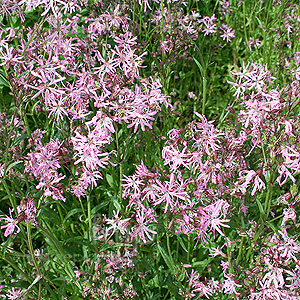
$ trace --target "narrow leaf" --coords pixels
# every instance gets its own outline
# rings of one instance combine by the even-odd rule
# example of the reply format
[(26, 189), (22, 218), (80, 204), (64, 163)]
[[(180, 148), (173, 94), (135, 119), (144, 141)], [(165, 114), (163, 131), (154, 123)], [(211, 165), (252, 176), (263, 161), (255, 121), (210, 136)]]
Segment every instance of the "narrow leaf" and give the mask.
[(179, 236), (177, 236), (179, 242), (181, 246), (186, 253), (188, 253), (188, 251), (181, 237)]
[(4, 86), (11, 87), (11, 86), (8, 80), (4, 74), (4, 73), (0, 71), (0, 83), (4, 85)]
[(106, 177), (107, 181), (111, 188), (112, 187), (113, 189), (114, 185), (114, 181), (113, 178), (110, 174), (106, 174)]
[(193, 58), (199, 69), (201, 73), (201, 74), (203, 78), (203, 68), (198, 60), (194, 57)]
[(175, 275), (176, 269), (175, 271), (175, 267), (170, 257), (165, 251), (158, 243), (157, 246), (165, 262), (173, 275)]
[(264, 214), (264, 210), (260, 201), (257, 197), (256, 200), (261, 216), (265, 215)]
[(23, 161), (16, 161), (12, 163), (7, 167), (7, 169), (5, 170), (4, 177), (10, 169), (17, 165), (21, 163)]

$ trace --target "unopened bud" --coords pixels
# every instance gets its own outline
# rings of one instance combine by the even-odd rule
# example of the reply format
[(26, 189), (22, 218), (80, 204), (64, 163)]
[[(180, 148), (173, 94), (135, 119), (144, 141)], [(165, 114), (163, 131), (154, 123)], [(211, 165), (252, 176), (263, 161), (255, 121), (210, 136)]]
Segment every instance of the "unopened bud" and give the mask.
[(95, 272), (98, 272), (99, 268), (99, 265), (96, 261), (95, 266)]

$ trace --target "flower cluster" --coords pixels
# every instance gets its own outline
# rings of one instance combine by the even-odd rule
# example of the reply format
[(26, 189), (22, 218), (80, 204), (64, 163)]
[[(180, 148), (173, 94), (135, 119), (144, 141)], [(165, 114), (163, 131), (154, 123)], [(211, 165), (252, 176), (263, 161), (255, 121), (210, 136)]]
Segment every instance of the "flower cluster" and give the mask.
[(37, 211), (34, 200), (32, 197), (28, 197), (28, 198), (21, 201), (20, 205), (17, 206), (17, 210), (18, 216), (14, 219), (12, 215), (14, 209), (10, 209), (9, 212), (10, 216), (4, 215), (6, 216), (1, 216), (0, 220), (2, 220), (7, 224), (1, 226), (1, 229), (6, 228), (4, 235), (6, 237), (14, 233), (15, 229), (17, 230), (16, 234), (21, 231), (18, 225), (21, 221), (29, 222), (33, 225), (36, 226), (38, 225), (36, 220), (35, 220), (37, 212)]

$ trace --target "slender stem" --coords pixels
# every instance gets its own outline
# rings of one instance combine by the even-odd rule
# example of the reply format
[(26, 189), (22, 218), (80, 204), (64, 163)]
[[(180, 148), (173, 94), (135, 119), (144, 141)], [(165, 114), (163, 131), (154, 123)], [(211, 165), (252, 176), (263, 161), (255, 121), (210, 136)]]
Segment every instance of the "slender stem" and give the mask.
[(65, 254), (61, 246), (54, 236), (53, 237), (52, 233), (45, 228), (40, 225), (38, 225), (38, 228), (53, 242), (60, 255), (61, 256), (63, 261), (66, 263), (67, 263), (67, 261), (65, 257)]
[(238, 256), (236, 260), (236, 264), (237, 266), (241, 258), (243, 245), (244, 241), (244, 237), (242, 237), (241, 240), (239, 248)]
[(6, 256), (3, 256), (1, 253), (1, 259), (2, 259), (8, 263), (11, 267), (22, 274), (22, 276), (24, 276), (29, 283), (30, 281), (30, 279), (28, 275), (24, 270), (20, 269), (20, 267), (15, 263), (16, 262)]
[(5, 179), (3, 179), (2, 182), (3, 184), (9, 199), (12, 207), (13, 207), (15, 213), (17, 211), (16, 206), (16, 202), (14, 197), (12, 197), (11, 193)]
[(41, 299), (41, 291), (42, 285), (40, 280), (39, 282), (39, 288), (38, 295), (38, 299)]
[(264, 209), (265, 215), (265, 219), (267, 219), (269, 215), (271, 205), (272, 197), (272, 186), (271, 179), (268, 185), (268, 191), (267, 195)]
[(28, 242), (29, 252), (32, 258), (34, 266), (35, 266), (37, 272), (40, 277), (42, 276), (35, 256), (32, 242), (31, 233), (31, 223), (29, 222), (27, 222), (27, 236)]
[(84, 208), (83, 205), (82, 201), (80, 200), (79, 200), (81, 207), (84, 217), (85, 221), (87, 218), (86, 213)]
[(173, 265), (175, 266), (171, 250), (170, 245), (170, 241), (169, 236), (170, 235), (166, 234), (167, 240), (167, 247), (169, 256)]
[[(55, 246), (56, 250), (59, 252), (61, 261), (67, 266), (70, 267), (69, 263), (71, 262), (66, 258), (66, 254), (60, 244), (57, 240), (52, 234), (52, 233), (45, 228), (40, 225), (38, 225), (38, 227), (43, 233), (46, 236), (52, 241)], [(71, 277), (73, 281), (80, 290), (81, 288), (81, 286), (77, 279), (76, 280), (75, 273), (73, 272), (74, 271), (67, 268), (66, 267), (66, 271), (68, 269), (69, 272), (67, 272), (70, 277)]]
[(188, 250), (187, 259), (187, 263), (190, 263), (191, 258), (192, 246), (192, 237), (190, 233), (188, 236)]
[[(205, 112), (206, 99), (207, 87), (207, 83), (206, 74), (204, 74), (203, 79), (203, 92), (202, 107), (202, 113), (204, 116)], [(205, 71), (204, 73), (206, 73)]]
[(31, 137), (31, 132), (30, 127), (28, 121), (27, 114), (26, 116), (26, 111), (24, 111), (24, 115), (23, 117), (26, 128), (26, 130), (28, 137), (32, 138)]
[[(244, 237), (241, 238), (241, 244), (240, 242), (238, 256), (236, 260), (236, 264), (237, 266), (241, 258), (243, 245), (244, 241)], [(243, 229), (245, 227), (244, 220), (243, 216), (241, 214), (241, 223)]]
[(88, 219), (89, 235), (90, 242), (91, 241), (93, 241), (93, 235), (92, 226), (91, 209), (91, 199), (90, 195), (91, 194), (87, 195), (87, 203)]
[(163, 299), (163, 300), (167, 299), (167, 297), (169, 294), (169, 290), (168, 290), (164, 298)]
[(122, 185), (123, 169), (123, 162), (120, 163), (119, 174), (119, 194), (120, 204), (122, 201)]

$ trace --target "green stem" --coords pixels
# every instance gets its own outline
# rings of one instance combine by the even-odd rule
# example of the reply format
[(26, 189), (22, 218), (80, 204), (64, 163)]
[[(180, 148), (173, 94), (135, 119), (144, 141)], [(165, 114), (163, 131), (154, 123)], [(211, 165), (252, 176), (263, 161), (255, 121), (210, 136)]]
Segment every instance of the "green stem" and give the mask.
[(27, 115), (26, 114), (26, 110), (24, 113), (24, 117), (23, 117), (26, 128), (26, 130), (28, 137), (32, 138), (31, 137), (31, 132), (30, 127), (28, 121)]
[(90, 195), (87, 195), (87, 203), (88, 219), (89, 235), (90, 242), (91, 241), (93, 241), (93, 235), (92, 226), (91, 209), (91, 199)]
[(272, 197), (272, 187), (271, 180), (268, 185), (268, 190), (266, 199), (265, 204), (264, 210), (265, 214), (265, 219), (266, 221), (269, 215), (271, 205)]
[(65, 267), (67, 273), (79, 289), (81, 290), (81, 286), (77, 279), (76, 280), (75, 274), (71, 267), (70, 266), (70, 262), (67, 258), (66, 260), (66, 254), (60, 244), (57, 240), (52, 234), (52, 233), (45, 228), (40, 225), (38, 225), (38, 227), (43, 233), (46, 236), (51, 240), (54, 245), (56, 250), (58, 251), (60, 260), (66, 265), (66, 269)]
[(187, 259), (187, 263), (190, 263), (191, 258), (193, 250), (192, 247), (193, 249), (192, 242), (192, 237), (190, 233), (188, 236), (188, 248)]
[(119, 195), (120, 203), (122, 203), (122, 185), (123, 169), (123, 159), (120, 164), (119, 173)]
[(29, 252), (32, 258), (33, 262), (34, 265), (39, 276), (42, 277), (41, 271), (40, 270), (35, 256), (32, 242), (31, 233), (31, 223), (29, 222), (27, 222), (27, 234), (28, 244)]
[(230, 247), (227, 245), (227, 256), (229, 264), (229, 269), (231, 273), (234, 273), (234, 269), (232, 263), (231, 254), (230, 256), (231, 252), (231, 244)]
[(52, 233), (45, 228), (40, 225), (38, 225), (38, 227), (44, 234), (45, 235), (52, 241), (59, 253), (61, 257), (61, 260), (66, 263), (68, 262), (65, 257), (65, 253), (61, 246), (54, 236), (53, 237)]
[(204, 74), (203, 79), (203, 93), (202, 108), (202, 113), (204, 116), (205, 112), (206, 99), (207, 87), (207, 83), (206, 74)]
[(175, 266), (171, 250), (170, 245), (170, 241), (169, 236), (170, 235), (166, 234), (167, 240), (167, 247), (169, 256), (173, 265), (174, 266)]
[[(244, 241), (244, 237), (241, 238), (241, 244), (240, 242), (238, 256), (236, 260), (236, 264), (237, 266), (241, 258), (243, 245)], [(241, 216), (241, 222), (242, 228), (245, 228), (244, 219), (242, 214)]]
[(84, 208), (83, 205), (82, 201), (80, 200), (79, 200), (81, 207), (84, 217), (85, 221), (87, 218), (86, 213)]
[(163, 299), (163, 300), (167, 299), (167, 297), (169, 294), (169, 290), (168, 290), (164, 298)]
[(16, 212), (17, 212), (16, 206), (16, 202), (14, 197), (12, 197), (11, 193), (5, 179), (3, 179), (2, 182), (3, 184), (9, 199), (12, 207), (13, 207), (15, 213)]

